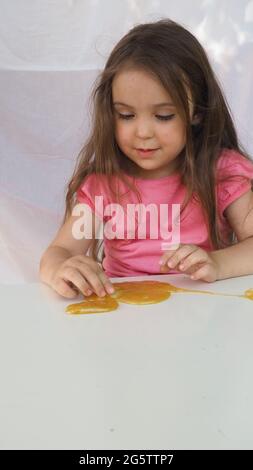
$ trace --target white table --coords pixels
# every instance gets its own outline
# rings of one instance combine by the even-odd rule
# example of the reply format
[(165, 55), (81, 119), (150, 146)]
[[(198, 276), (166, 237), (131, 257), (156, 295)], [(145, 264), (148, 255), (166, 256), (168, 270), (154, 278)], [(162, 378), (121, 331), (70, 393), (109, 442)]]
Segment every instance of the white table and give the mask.
[[(1, 309), (0, 346), (1, 385), (0, 390), (0, 449), (7, 449), (234, 449), (253, 448), (253, 302), (245, 299), (191, 294), (176, 294), (160, 304), (142, 306), (121, 304), (118, 310), (110, 313), (74, 316), (67, 315), (64, 310), (72, 301), (61, 297), (43, 283), (0, 286)], [(151, 276), (147, 279), (166, 280), (178, 286), (219, 292), (243, 294), (244, 290), (253, 287), (253, 275), (209, 284), (192, 281), (185, 275)], [(148, 278), (127, 278), (131, 280)]]

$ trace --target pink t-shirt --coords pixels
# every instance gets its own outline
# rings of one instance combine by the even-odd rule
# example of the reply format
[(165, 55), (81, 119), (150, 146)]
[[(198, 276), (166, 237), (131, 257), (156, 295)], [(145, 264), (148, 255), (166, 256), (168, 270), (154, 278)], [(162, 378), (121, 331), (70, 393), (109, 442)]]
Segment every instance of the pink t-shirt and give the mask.
[[(172, 229), (172, 204), (182, 204), (186, 193), (186, 188), (182, 183), (179, 175), (175, 174), (155, 179), (148, 179), (134, 178), (135, 186), (141, 195), (141, 201), (115, 176), (110, 177), (109, 182), (105, 175), (90, 174), (78, 189), (76, 194), (78, 202), (87, 204), (103, 222), (105, 227), (113, 216), (116, 225), (110, 224), (111, 234), (117, 226), (117, 237), (112, 239), (104, 236), (104, 252), (103, 267), (108, 277), (119, 277), (161, 274), (159, 261), (164, 251), (162, 247), (166, 240), (161, 236), (160, 229), (162, 221), (160, 217), (165, 212), (160, 212), (161, 205), (167, 205), (168, 209), (166, 220), (168, 231)], [(253, 162), (248, 161), (240, 154), (234, 150), (224, 149), (217, 163), (217, 181), (216, 189), (219, 220), (222, 237), (226, 240), (230, 233), (231, 229), (224, 215), (225, 210), (232, 202), (251, 189), (251, 180), (253, 180)], [(208, 232), (203, 214), (202, 208), (196, 199), (192, 198), (180, 218), (180, 244), (194, 244), (208, 251), (212, 249), (208, 236)], [(141, 238), (136, 230), (129, 231), (129, 223), (126, 219), (126, 204), (139, 204), (140, 202), (146, 206), (154, 204), (157, 209), (158, 219), (158, 231), (155, 238), (151, 219), (148, 210), (146, 220), (146, 239)], [(120, 201), (124, 210), (119, 212), (108, 211), (108, 205), (118, 202), (109, 190), (116, 187), (120, 190), (121, 197)], [(235, 176), (229, 180), (222, 181), (223, 177)], [(133, 177), (128, 181), (133, 182)]]

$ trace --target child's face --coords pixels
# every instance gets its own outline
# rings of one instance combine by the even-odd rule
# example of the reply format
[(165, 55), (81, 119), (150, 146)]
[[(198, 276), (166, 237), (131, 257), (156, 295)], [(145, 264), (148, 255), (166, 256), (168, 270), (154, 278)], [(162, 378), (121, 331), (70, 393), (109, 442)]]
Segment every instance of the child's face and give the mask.
[[(115, 120), (115, 137), (119, 147), (125, 155), (139, 167), (139, 172), (138, 176), (145, 178), (157, 178), (172, 174), (177, 167), (176, 159), (185, 146), (186, 141), (184, 124), (172, 102), (171, 98), (160, 82), (144, 71), (131, 69), (122, 71), (115, 76), (112, 86), (112, 92)], [(154, 149), (153, 152), (142, 152), (138, 149)], [(165, 106), (154, 107), (159, 103), (169, 103)], [(124, 104), (115, 104), (120, 102)]]

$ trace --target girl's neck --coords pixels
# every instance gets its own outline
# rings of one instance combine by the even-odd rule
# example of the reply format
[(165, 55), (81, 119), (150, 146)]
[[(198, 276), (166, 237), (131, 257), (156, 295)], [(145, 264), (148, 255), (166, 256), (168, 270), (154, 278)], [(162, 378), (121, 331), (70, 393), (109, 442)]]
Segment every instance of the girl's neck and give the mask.
[(133, 162), (127, 158), (123, 163), (122, 168), (123, 173), (131, 177), (136, 179), (147, 180), (158, 180), (171, 177), (172, 176), (176, 176), (180, 175), (180, 169), (182, 162), (182, 158), (178, 157), (174, 162), (175, 164), (170, 167), (166, 168), (162, 168), (155, 170), (144, 170), (138, 166)]

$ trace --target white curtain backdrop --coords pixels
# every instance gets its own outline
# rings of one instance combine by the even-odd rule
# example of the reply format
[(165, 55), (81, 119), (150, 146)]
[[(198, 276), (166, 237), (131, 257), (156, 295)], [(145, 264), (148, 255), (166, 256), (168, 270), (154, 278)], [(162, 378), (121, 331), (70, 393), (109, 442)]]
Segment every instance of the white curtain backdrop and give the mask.
[(0, 0), (0, 230), (0, 283), (22, 283), (38, 281), (39, 259), (56, 232), (64, 212), (65, 188), (74, 167), (75, 159), (88, 134), (89, 126), (89, 113), (88, 100), (91, 87), (99, 71), (103, 66), (113, 46), (134, 25), (167, 17), (179, 22), (196, 35), (206, 49), (213, 67), (217, 74), (231, 108), (241, 141), (253, 156), (253, 131), (251, 121), (253, 102), (253, 0), (239, 0), (124, 0)]

